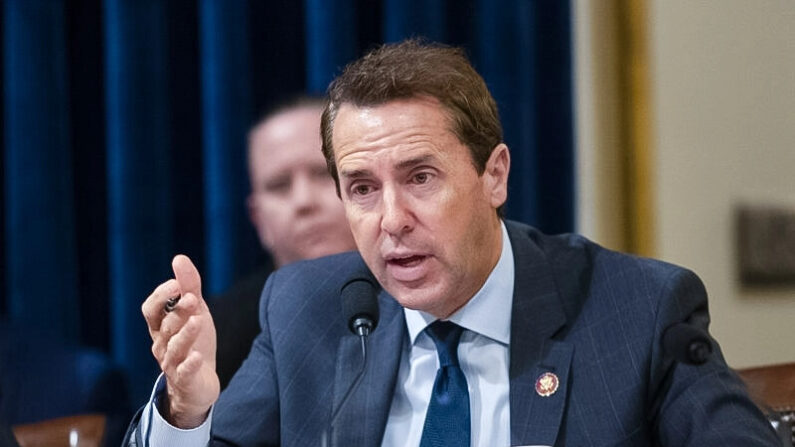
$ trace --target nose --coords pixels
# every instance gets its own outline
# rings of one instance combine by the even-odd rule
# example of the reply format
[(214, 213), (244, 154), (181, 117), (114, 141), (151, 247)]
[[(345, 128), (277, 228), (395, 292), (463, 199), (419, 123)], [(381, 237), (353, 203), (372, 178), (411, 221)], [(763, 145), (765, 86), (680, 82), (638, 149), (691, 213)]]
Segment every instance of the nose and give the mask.
[(297, 214), (305, 214), (312, 211), (316, 208), (319, 195), (315, 189), (312, 180), (305, 175), (297, 175), (294, 179), (292, 187), (292, 201)]
[(410, 232), (413, 227), (414, 218), (412, 213), (404, 198), (393, 188), (385, 187), (383, 191), (382, 202), (382, 206), (381, 229), (388, 234), (395, 236)]

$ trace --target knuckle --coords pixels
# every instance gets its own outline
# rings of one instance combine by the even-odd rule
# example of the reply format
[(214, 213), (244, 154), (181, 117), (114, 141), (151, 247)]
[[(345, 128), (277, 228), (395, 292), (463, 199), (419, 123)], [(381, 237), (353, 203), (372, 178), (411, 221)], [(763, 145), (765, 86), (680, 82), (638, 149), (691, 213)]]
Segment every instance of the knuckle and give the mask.
[(196, 296), (192, 293), (186, 293), (181, 301), (184, 309), (192, 312), (195, 310), (197, 302)]
[(151, 307), (149, 304), (148, 299), (147, 301), (143, 303), (141, 307), (141, 311), (144, 317), (147, 321), (151, 320), (152, 316)]
[(164, 354), (162, 359), (160, 363), (161, 363), (161, 368), (164, 372), (169, 370), (174, 363), (175, 361), (175, 357), (173, 351), (167, 350)]
[(169, 338), (167, 343), (166, 345), (166, 349), (169, 353), (170, 352), (174, 350), (177, 349), (179, 342), (179, 337), (180, 336), (176, 335)]
[(163, 342), (154, 342), (151, 348), (152, 353), (155, 358), (155, 359), (159, 361), (163, 359), (165, 355), (165, 349), (162, 343)]
[(162, 372), (163, 371), (165, 373), (169, 371), (170, 365), (170, 361), (167, 359), (162, 360), (164, 361), (159, 362), (159, 364)]

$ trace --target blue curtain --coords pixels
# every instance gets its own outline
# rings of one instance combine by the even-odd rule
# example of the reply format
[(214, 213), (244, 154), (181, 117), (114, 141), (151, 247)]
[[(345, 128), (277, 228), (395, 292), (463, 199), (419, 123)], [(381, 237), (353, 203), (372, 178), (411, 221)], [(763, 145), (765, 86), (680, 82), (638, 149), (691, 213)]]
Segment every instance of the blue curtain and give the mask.
[(574, 229), (571, 34), (569, 2), (556, 0), (305, 0), (237, 1), (93, 0), (4, 0), (2, 10), (2, 67), (3, 109), (0, 213), (3, 223), (0, 316), (17, 324), (38, 327), (53, 337), (105, 350), (126, 370), (134, 402), (145, 400), (156, 371), (140, 309), (141, 301), (170, 274), (170, 258), (177, 252), (189, 254), (203, 273), (205, 294), (220, 293), (264, 256), (245, 214), (244, 200), (248, 188), (245, 165), (246, 130), (267, 106), (301, 92), (320, 93), (345, 64), (378, 44), (416, 36), (464, 47), (497, 99), (513, 161), (507, 216), (530, 223), (550, 233)]
[(74, 304), (77, 299), (75, 220), (72, 163), (69, 147), (69, 125), (66, 58), (64, 5), (54, 2), (9, 2), (4, 3), (3, 53), (4, 57), (4, 142), (5, 286), (7, 311), (12, 320), (29, 322), (41, 327), (47, 336), (77, 337), (81, 314)]
[[(153, 375), (156, 367), (151, 355), (144, 352), (137, 341), (131, 343), (132, 337), (147, 333), (142, 318), (130, 318), (140, 313), (140, 301), (152, 288), (152, 278), (167, 275), (170, 255), (174, 252), (173, 237), (170, 175), (173, 171), (168, 127), (171, 105), (166, 74), (168, 69), (166, 11), (162, 3), (130, 0), (108, 0), (105, 5), (106, 114), (107, 148), (108, 254), (111, 309), (111, 354), (127, 370)], [(144, 389), (133, 389), (135, 396), (144, 393)]]

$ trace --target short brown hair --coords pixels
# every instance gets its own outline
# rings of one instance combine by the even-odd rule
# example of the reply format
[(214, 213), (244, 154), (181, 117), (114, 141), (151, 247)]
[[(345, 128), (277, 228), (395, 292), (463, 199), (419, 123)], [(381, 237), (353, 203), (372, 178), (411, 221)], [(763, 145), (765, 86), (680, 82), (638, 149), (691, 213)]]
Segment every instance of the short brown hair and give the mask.
[(342, 74), (331, 83), (328, 89), (328, 101), (322, 115), (321, 124), (322, 148), (330, 174), (334, 179), (339, 195), (340, 189), (332, 142), (333, 124), (340, 106), (345, 103), (360, 107), (378, 106), (393, 100), (427, 96), (437, 99), (448, 113), (451, 120), (451, 130), (463, 144), (469, 148), (473, 163), (478, 173), (482, 174), (493, 149), (502, 142), (503, 136), (496, 103), (482, 78), (473, 68), (462, 49), (413, 39), (394, 44), (385, 44), (346, 66)]

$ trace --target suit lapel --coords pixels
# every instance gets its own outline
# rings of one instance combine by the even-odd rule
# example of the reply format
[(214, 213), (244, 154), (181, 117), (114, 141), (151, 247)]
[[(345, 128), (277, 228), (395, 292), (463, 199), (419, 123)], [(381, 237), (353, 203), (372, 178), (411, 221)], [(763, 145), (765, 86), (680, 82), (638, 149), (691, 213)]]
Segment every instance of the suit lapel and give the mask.
[[(565, 316), (550, 266), (541, 250), (528, 235), (528, 227), (507, 223), (515, 260), (515, 279), (512, 312), (509, 377), (510, 384), (511, 438), (512, 445), (555, 445), (567, 399), (569, 371), (574, 347), (567, 343), (556, 341), (551, 338), (566, 322)], [(548, 396), (543, 396), (536, 390), (536, 382), (544, 373), (551, 373), (547, 380), (558, 380), (557, 389)]]
[[(407, 337), (405, 320), (402, 308), (391, 296), (382, 291), (379, 296), (380, 321), (376, 329), (369, 338), (367, 349), (367, 370), (359, 386), (339, 413), (337, 422), (332, 430), (331, 446), (380, 446), (386, 424), (397, 377), (402, 349)], [(357, 336), (349, 333), (341, 337), (338, 348), (335, 373), (332, 410), (339, 408), (345, 394), (353, 383), (359, 371), (362, 360), (361, 342)]]

